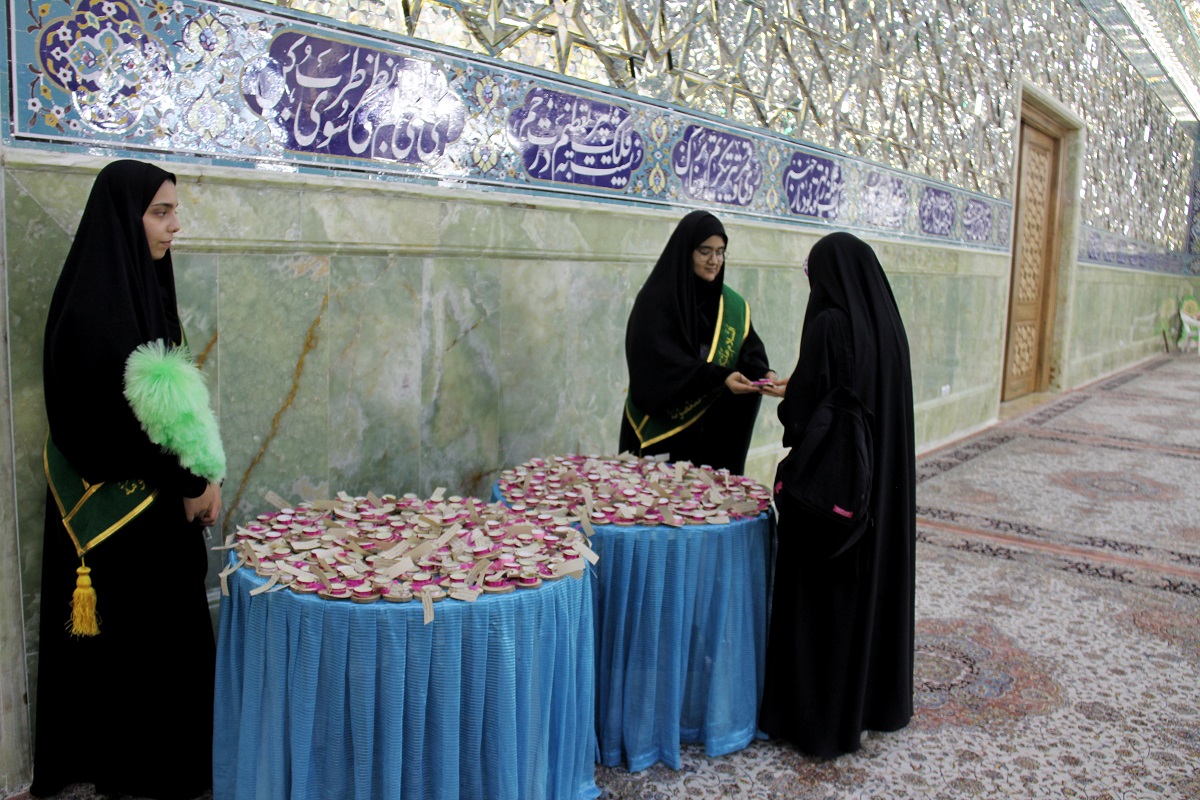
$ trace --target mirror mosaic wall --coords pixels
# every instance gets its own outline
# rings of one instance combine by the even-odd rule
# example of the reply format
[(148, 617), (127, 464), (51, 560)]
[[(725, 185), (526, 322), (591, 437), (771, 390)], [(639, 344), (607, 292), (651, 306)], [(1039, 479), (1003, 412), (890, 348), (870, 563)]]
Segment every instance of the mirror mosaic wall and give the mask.
[[(54, 0), (10, 7), (13, 32), (13, 133), (18, 138), (197, 154), (290, 171), (322, 165), (381, 175), (679, 206), (706, 203), (777, 221), (830, 225), (993, 250), (1008, 249), (1019, 86), (1028, 80), (1069, 107), (1087, 126), (1081, 192), (1081, 257), (1089, 261), (1185, 272), (1189, 222), (1194, 130), (1176, 121), (1084, 8), (1070, 2), (882, 0), (600, 0), (538, 3), (507, 0), (298, 0), (282, 5)], [(334, 20), (343, 31), (316, 26)]]
[[(1023, 77), (1033, 80), (1075, 111), (1096, 136), (1089, 140), (1083, 201), (1083, 222), (1125, 236), (1182, 248), (1189, 215), (1188, 182), (1194, 133), (1174, 120), (1111, 40), (1078, 3), (1049, 0), (619, 0), (527, 2), (515, 0), (293, 0), (290, 7), (365, 26), (418, 37), (658, 99), (1001, 198), (1011, 199), (1016, 86)], [(1139, 209), (1128, 208), (1129, 197), (1162, 198)], [(1170, 36), (1192, 35), (1190, 30), (1170, 30)], [(1193, 2), (1187, 13), (1200, 16)]]
[(1200, 0), (1080, 0), (1177, 119), (1196, 122), (1200, 117)]

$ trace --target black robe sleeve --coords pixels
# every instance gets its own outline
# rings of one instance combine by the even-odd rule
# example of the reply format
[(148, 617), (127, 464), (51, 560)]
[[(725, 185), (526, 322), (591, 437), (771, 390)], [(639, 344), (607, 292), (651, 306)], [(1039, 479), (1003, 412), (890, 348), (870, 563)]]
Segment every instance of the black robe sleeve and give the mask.
[(770, 370), (771, 372), (765, 346), (751, 324), (740, 351), (736, 368), (748, 379), (752, 381), (763, 379)]
[(62, 380), (52, 361), (45, 381), (48, 417), (55, 444), (84, 477), (97, 482), (139, 477), (167, 494), (185, 497), (198, 497), (206, 490), (208, 481), (182, 467), (178, 458), (152, 442), (139, 423), (123, 392), (124, 361), (118, 354), (131, 346), (111, 341), (112, 330), (101, 330), (75, 346), (87, 354), (76, 360), (72, 380)]
[[(646, 413), (655, 414), (723, 386), (725, 380), (735, 371), (739, 371), (750, 380), (758, 380), (764, 377), (770, 369), (764, 344), (751, 325), (740, 350), (736, 368), (723, 367), (706, 361), (699, 353), (691, 355), (678, 343), (672, 341), (669, 333), (661, 329), (641, 330), (636, 316), (631, 316), (627, 349), (632, 379), (630, 390), (633, 402)], [(649, 353), (628, 344), (637, 341), (658, 343), (654, 353)]]
[(694, 398), (720, 386), (733, 370), (707, 362), (698, 352), (693, 352), (678, 325), (672, 324), (663, 312), (654, 306), (652, 298), (639, 297), (627, 324), (626, 353), (630, 376), (630, 395), (634, 404), (646, 413), (657, 414), (682, 402)]
[(849, 320), (842, 311), (830, 309), (820, 313), (806, 329), (805, 338), (801, 345), (798, 363), (788, 384), (785, 395), (778, 408), (778, 416), (784, 427), (783, 445), (790, 448), (800, 441), (810, 418), (823, 398), (837, 385), (849, 385), (852, 377), (851, 328)]

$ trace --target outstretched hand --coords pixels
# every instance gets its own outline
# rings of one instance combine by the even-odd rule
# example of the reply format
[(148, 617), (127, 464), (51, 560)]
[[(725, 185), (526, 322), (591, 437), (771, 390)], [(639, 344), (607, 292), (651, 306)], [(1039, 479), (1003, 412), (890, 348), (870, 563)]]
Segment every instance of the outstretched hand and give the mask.
[(188, 522), (199, 521), (202, 525), (207, 526), (214, 524), (222, 509), (222, 504), (219, 484), (210, 482), (201, 496), (194, 498), (184, 498), (183, 501), (186, 518)]
[(725, 380), (725, 384), (733, 394), (742, 394), (755, 393), (759, 392), (760, 387), (756, 385), (739, 372), (735, 371), (730, 374)]
[(773, 397), (780, 398), (784, 398), (789, 378), (778, 378), (772, 370), (765, 377), (771, 380), (771, 384), (760, 387), (762, 394)]

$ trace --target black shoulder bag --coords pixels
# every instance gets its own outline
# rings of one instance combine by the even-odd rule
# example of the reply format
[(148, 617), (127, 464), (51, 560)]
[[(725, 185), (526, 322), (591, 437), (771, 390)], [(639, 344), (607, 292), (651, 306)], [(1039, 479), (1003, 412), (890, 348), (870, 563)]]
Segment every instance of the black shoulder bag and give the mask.
[(808, 422), (800, 441), (776, 468), (775, 495), (784, 494), (802, 510), (828, 523), (849, 538), (838, 550), (839, 554), (853, 544), (869, 526), (873, 465), (872, 416), (852, 389), (840, 386), (827, 393)]

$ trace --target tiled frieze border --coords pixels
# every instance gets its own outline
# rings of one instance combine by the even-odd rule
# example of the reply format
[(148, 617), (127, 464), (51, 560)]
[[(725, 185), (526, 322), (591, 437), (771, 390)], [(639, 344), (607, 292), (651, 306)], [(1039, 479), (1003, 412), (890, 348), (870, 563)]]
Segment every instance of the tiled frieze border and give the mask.
[(1142, 242), (1081, 224), (1078, 260), (1084, 263), (1143, 270), (1159, 273), (1200, 275), (1200, 252), (1185, 253)]
[[(170, 158), (195, 157), (280, 170), (366, 173), (381, 179), (511, 190), (650, 205), (723, 208), (730, 214), (992, 251), (1009, 250), (1012, 203), (705, 116), (488, 58), (436, 49), (390, 35), (338, 28), (298, 12), (214, 3), (129, 0), (55, 0), (37, 5), (10, 2), (11, 135), (14, 140), (132, 152), (156, 151)], [(1196, 268), (1188, 258), (1094, 229), (1081, 231), (1081, 260), (1175, 274)]]
[(782, 222), (849, 229), (992, 251), (1009, 248), (1011, 203), (708, 117), (485, 58), (431, 49), (397, 37), (336, 29), (295, 12), (186, 1), (78, 0), (23, 4), (10, 0), (12, 136), (17, 140), (202, 157), (282, 169), (368, 172), (380, 178), (555, 194), (652, 205), (705, 206)]

